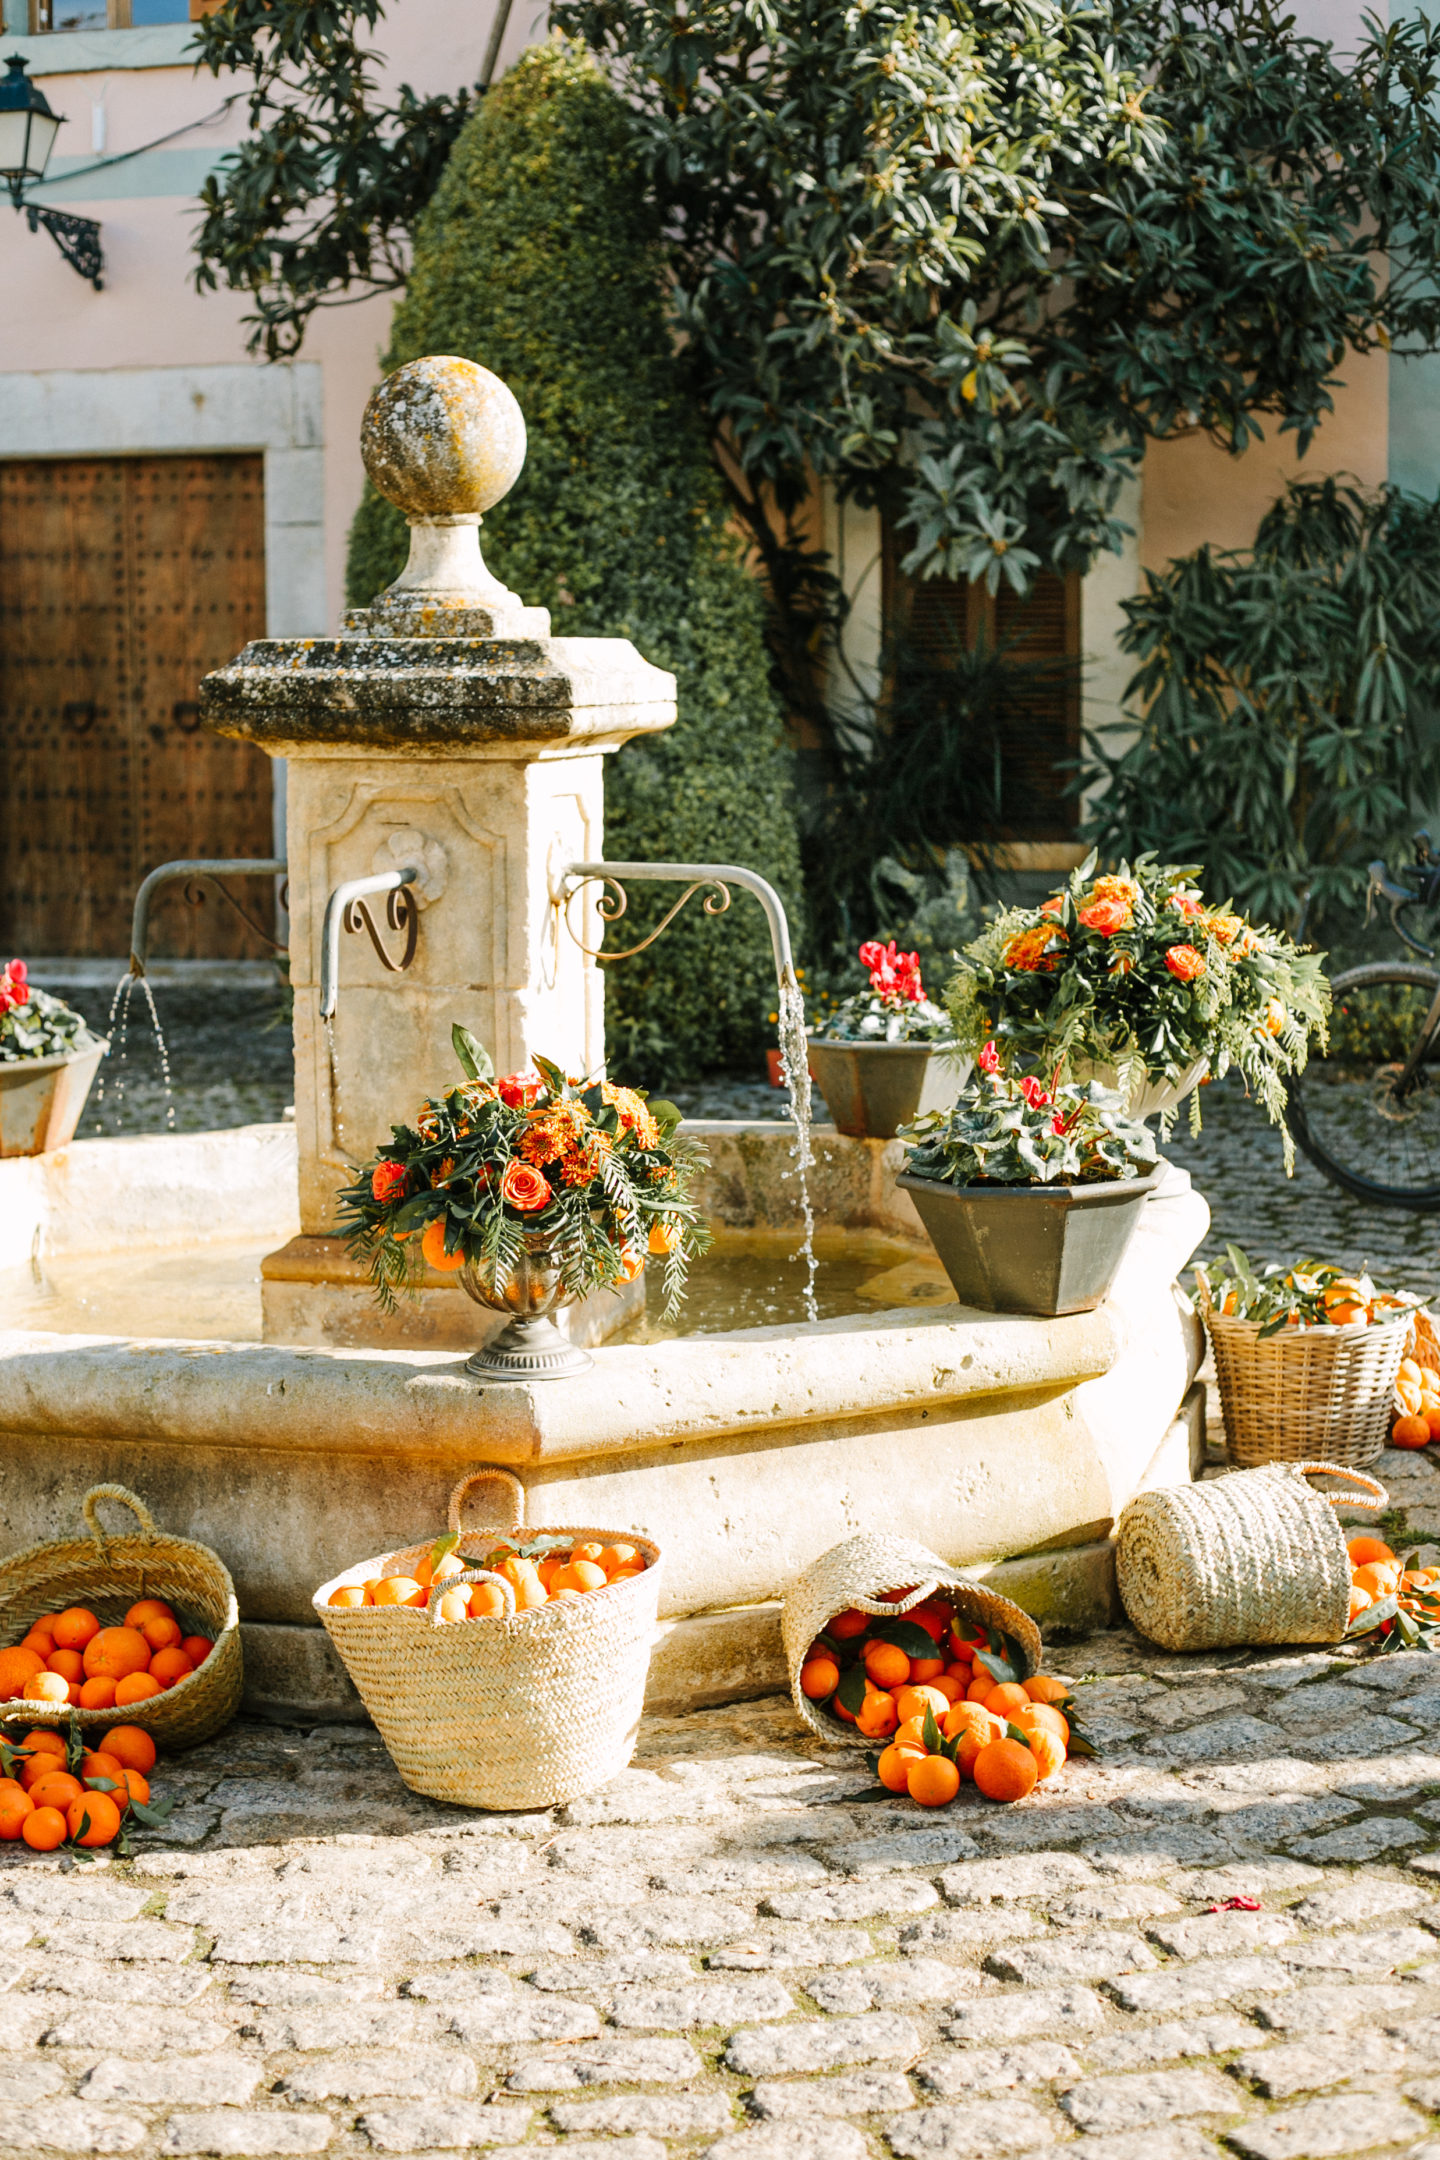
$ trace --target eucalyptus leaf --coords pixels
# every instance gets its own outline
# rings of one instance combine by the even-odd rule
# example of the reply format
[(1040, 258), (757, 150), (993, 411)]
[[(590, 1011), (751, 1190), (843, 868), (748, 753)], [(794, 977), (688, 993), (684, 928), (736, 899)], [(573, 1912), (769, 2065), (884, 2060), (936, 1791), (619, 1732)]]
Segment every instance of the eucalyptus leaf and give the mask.
[(476, 1082), (488, 1082), (494, 1078), (495, 1069), (490, 1053), (472, 1032), (458, 1023), (453, 1023), (451, 1032), (452, 1046), (461, 1066), (470, 1080)]

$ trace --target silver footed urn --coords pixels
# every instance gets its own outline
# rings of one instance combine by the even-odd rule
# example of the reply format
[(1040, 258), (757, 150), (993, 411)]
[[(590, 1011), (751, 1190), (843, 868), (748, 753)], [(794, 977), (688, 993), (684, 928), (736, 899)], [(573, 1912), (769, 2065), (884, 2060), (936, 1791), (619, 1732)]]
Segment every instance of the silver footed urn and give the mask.
[(492, 1310), (516, 1315), (508, 1326), (467, 1360), (466, 1371), (486, 1381), (529, 1382), (570, 1377), (593, 1368), (593, 1361), (586, 1352), (568, 1341), (557, 1325), (553, 1314), (576, 1301), (577, 1293), (565, 1286), (557, 1253), (548, 1234), (536, 1231), (524, 1233), (524, 1249), (509, 1280), (499, 1287), (491, 1264), (468, 1262), (459, 1272), (460, 1283), (472, 1300)]

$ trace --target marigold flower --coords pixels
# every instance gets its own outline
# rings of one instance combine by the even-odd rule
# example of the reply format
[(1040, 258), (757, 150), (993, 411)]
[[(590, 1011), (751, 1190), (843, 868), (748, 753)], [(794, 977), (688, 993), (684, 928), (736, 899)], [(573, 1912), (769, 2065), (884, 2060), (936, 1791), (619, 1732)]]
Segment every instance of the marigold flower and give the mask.
[(519, 1213), (539, 1212), (548, 1205), (552, 1197), (552, 1188), (544, 1176), (536, 1169), (524, 1162), (513, 1160), (507, 1166), (500, 1182), (500, 1200)]
[(1170, 972), (1182, 982), (1189, 982), (1206, 973), (1206, 963), (1200, 952), (1190, 944), (1180, 944), (1168, 948), (1165, 954), (1165, 963)]
[(1078, 920), (1085, 927), (1108, 937), (1131, 927), (1133, 922), (1133, 912), (1131, 904), (1117, 897), (1100, 898), (1079, 911)]
[(589, 1113), (581, 1102), (572, 1101), (529, 1111), (527, 1127), (519, 1142), (519, 1153), (524, 1160), (538, 1166), (563, 1159), (582, 1142), (591, 1123)]
[(659, 1126), (639, 1094), (634, 1090), (605, 1081), (602, 1085), (602, 1098), (615, 1108), (623, 1128), (633, 1131), (640, 1145), (647, 1149), (657, 1147), (660, 1137)]
[(1017, 933), (1007, 943), (1004, 949), (1005, 965), (1020, 972), (1053, 972), (1056, 965), (1054, 954), (1065, 940), (1065, 932), (1057, 925), (1047, 922)]
[(403, 1194), (408, 1174), (404, 1165), (390, 1160), (381, 1160), (371, 1173), (371, 1190), (373, 1199), (380, 1205), (386, 1205)]
[(1095, 901), (1119, 900), (1132, 908), (1139, 896), (1139, 887), (1134, 881), (1111, 874), (1107, 874), (1095, 879), (1090, 897)]

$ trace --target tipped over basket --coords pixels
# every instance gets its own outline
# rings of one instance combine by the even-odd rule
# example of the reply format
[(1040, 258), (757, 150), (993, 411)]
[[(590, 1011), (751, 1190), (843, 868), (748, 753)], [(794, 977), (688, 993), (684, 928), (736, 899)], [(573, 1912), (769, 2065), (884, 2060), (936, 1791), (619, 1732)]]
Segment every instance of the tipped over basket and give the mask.
[[(1388, 1497), (1380, 1484), (1344, 1465), (1305, 1462), (1269, 1465), (1189, 1485), (1148, 1491), (1131, 1500), (1121, 1512), (1116, 1531), (1116, 1583), (1127, 1615), (1139, 1632), (1170, 1651), (1189, 1651), (1267, 1643), (1337, 1642), (1346, 1634), (1351, 1583), (1346, 1537), (1334, 1510), (1384, 1508)], [(1313, 1476), (1339, 1477), (1361, 1492), (1322, 1493), (1307, 1482)]]
[[(517, 1613), (509, 1583), (478, 1565), (431, 1588), (427, 1607), (336, 1607), (328, 1601), (337, 1588), (411, 1570), (429, 1555), (433, 1540), (359, 1562), (318, 1589), (312, 1602), (407, 1786), (432, 1797), (471, 1808), (530, 1810), (567, 1802), (607, 1782), (626, 1767), (634, 1751), (657, 1623), (660, 1548), (632, 1529), (528, 1527), (522, 1531), (525, 1489), (509, 1472), (487, 1466), (462, 1479), (451, 1496), (447, 1520), (461, 1558), (484, 1560), (498, 1543), (627, 1543), (639, 1549), (647, 1562), (644, 1572), (577, 1597)], [(497, 1583), (506, 1599), (506, 1616), (441, 1622), (438, 1602), (447, 1586), (478, 1579)], [(464, 1531), (461, 1511), (473, 1487), (496, 1487), (507, 1500), (505, 1528)]]
[[(243, 1666), (236, 1595), (229, 1572), (217, 1554), (205, 1545), (159, 1531), (142, 1499), (121, 1485), (104, 1483), (89, 1490), (82, 1504), (89, 1537), (36, 1543), (0, 1562), (0, 1648), (17, 1644), (38, 1618), (76, 1604), (90, 1608), (105, 1626), (122, 1624), (130, 1607), (148, 1597), (170, 1603), (186, 1632), (209, 1635), (215, 1645), (200, 1667), (159, 1694), (124, 1706), (100, 1709), (15, 1701), (0, 1704), (0, 1717), (75, 1728), (88, 1735), (121, 1724), (143, 1727), (162, 1750), (199, 1746), (229, 1723), (239, 1708), (243, 1687)], [(140, 1529), (116, 1535), (104, 1531), (96, 1505), (107, 1498), (127, 1506), (137, 1517)]]
[[(953, 1568), (917, 1542), (891, 1535), (862, 1533), (827, 1550), (795, 1579), (782, 1606), (782, 1637), (793, 1702), (799, 1716), (815, 1733), (829, 1742), (864, 1747), (874, 1744), (855, 1728), (841, 1723), (804, 1695), (799, 1675), (811, 1644), (837, 1614), (851, 1608), (896, 1621), (937, 1596), (966, 1618), (1009, 1638), (1020, 1663), (1020, 1679), (1038, 1671), (1042, 1649), (1040, 1633), (1033, 1620), (1009, 1599)], [(885, 1593), (905, 1589), (906, 1595), (896, 1600)]]

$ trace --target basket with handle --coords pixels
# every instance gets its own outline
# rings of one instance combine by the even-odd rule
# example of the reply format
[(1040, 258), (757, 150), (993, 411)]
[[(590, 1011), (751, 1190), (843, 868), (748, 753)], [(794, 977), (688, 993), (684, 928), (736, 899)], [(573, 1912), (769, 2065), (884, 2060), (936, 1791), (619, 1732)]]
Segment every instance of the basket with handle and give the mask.
[[(35, 1620), (77, 1604), (91, 1609), (104, 1626), (122, 1624), (128, 1609), (143, 1598), (159, 1598), (172, 1605), (185, 1633), (211, 1636), (215, 1645), (200, 1667), (158, 1695), (120, 1707), (93, 1709), (12, 1700), (0, 1705), (0, 1718), (78, 1728), (86, 1736), (119, 1724), (142, 1726), (161, 1749), (186, 1749), (212, 1737), (236, 1715), (243, 1690), (243, 1664), (236, 1597), (230, 1574), (217, 1554), (205, 1545), (159, 1531), (142, 1499), (122, 1485), (101, 1483), (87, 1492), (81, 1508), (89, 1537), (44, 1541), (0, 1560), (0, 1648), (19, 1643)], [(104, 1530), (97, 1504), (106, 1500), (122, 1503), (137, 1517), (138, 1529), (115, 1533)]]
[(1196, 1269), (1198, 1301), (1212, 1343), (1229, 1454), (1233, 1463), (1245, 1468), (1318, 1457), (1330, 1463), (1359, 1468), (1376, 1460), (1386, 1445), (1392, 1416), (1392, 1392), (1412, 1331), (1409, 1311), (1386, 1323), (1284, 1328), (1262, 1339), (1260, 1322), (1223, 1314), (1214, 1305), (1204, 1269)]
[[(1130, 1501), (1120, 1514), (1116, 1535), (1117, 1586), (1128, 1618), (1141, 1633), (1169, 1650), (1187, 1651), (1268, 1643), (1337, 1642), (1347, 1625), (1351, 1582), (1345, 1535), (1336, 1508), (1384, 1508), (1388, 1497), (1382, 1485), (1350, 1467), (1317, 1461), (1268, 1465), (1190, 1485), (1146, 1491)], [(1322, 1475), (1344, 1479), (1354, 1490), (1331, 1495), (1313, 1489), (1307, 1479)]]
[[(864, 1748), (874, 1743), (806, 1698), (800, 1686), (800, 1671), (812, 1642), (837, 1614), (848, 1609), (862, 1610), (880, 1617), (897, 1619), (939, 1596), (967, 1620), (978, 1622), (1010, 1636), (1021, 1654), (1024, 1679), (1039, 1669), (1042, 1639), (1034, 1621), (1009, 1599), (953, 1568), (918, 1543), (892, 1535), (865, 1533), (845, 1541), (821, 1554), (792, 1584), (782, 1606), (782, 1638), (794, 1707), (805, 1723), (823, 1739)], [(908, 1594), (896, 1601), (883, 1594), (903, 1586)]]
[[(359, 1562), (317, 1589), (313, 1603), (403, 1779), (414, 1790), (464, 1807), (525, 1810), (560, 1804), (601, 1786), (626, 1768), (634, 1749), (656, 1631), (661, 1553), (656, 1543), (632, 1529), (526, 1527), (524, 1486), (509, 1472), (486, 1466), (462, 1478), (449, 1499), (448, 1523), (461, 1557), (484, 1556), (499, 1539), (632, 1544), (647, 1560), (643, 1574), (518, 1614), (506, 1579), (477, 1566), (432, 1586), (426, 1607), (335, 1607), (328, 1601), (337, 1588), (407, 1571), (429, 1556), (433, 1540)], [(445, 1590), (473, 1580), (498, 1583), (506, 1603), (505, 1616), (441, 1622), (438, 1603)], [(465, 1500), (479, 1486), (489, 1486), (505, 1498), (505, 1521), (498, 1531), (463, 1529)]]

